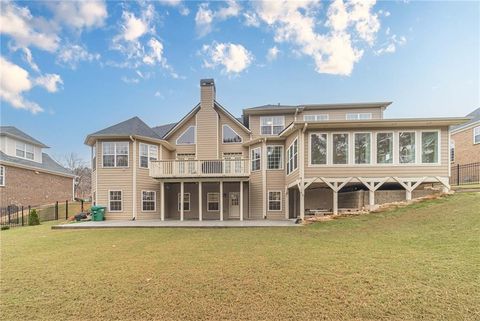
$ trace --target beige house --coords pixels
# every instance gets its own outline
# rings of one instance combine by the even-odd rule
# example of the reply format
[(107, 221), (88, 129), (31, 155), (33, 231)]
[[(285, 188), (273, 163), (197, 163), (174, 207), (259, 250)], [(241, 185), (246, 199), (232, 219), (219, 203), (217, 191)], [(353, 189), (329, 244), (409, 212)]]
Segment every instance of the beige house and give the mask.
[(371, 207), (390, 200), (392, 193), (410, 199), (438, 187), (444, 191), (449, 189), (448, 179), (450, 171), (449, 150), (449, 126), (465, 122), (465, 118), (417, 119), (384, 119), (383, 114), (390, 102), (286, 106), (282, 105), (269, 105), (244, 109), (242, 118), (236, 118), (217, 102), (214, 79), (200, 80), (200, 102), (177, 123), (151, 128), (136, 117), (87, 136), (85, 143), (91, 147), (93, 164), (92, 193), (95, 203), (107, 206), (106, 219), (144, 219), (213, 220), (277, 219), (302, 218), (308, 214), (319, 212), (337, 212), (345, 208)]

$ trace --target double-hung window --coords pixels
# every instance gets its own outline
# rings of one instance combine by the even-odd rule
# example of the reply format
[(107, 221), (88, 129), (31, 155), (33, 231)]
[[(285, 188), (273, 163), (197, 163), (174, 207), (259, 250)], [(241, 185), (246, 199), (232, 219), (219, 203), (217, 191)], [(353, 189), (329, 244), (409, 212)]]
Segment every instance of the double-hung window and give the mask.
[(347, 113), (346, 116), (346, 120), (367, 120), (372, 119), (372, 113)]
[(269, 191), (268, 194), (268, 210), (271, 211), (281, 211), (281, 201), (282, 196), (280, 191)]
[(149, 165), (151, 161), (152, 161), (158, 160), (158, 146), (141, 143), (140, 144), (140, 161), (139, 163), (141, 168), (149, 168)]
[(129, 142), (102, 142), (103, 167), (128, 167), (129, 149)]
[(0, 186), (5, 186), (5, 168), (4, 166), (0, 166)]
[(267, 146), (267, 169), (271, 169), (274, 170), (279, 169), (283, 169), (283, 146)]
[(416, 163), (416, 144), (415, 140), (416, 140), (415, 132), (399, 132), (399, 163), (403, 164)]
[(30, 160), (34, 160), (34, 146), (30, 144), (28, 144), (21, 142), (16, 142), (16, 156), (22, 158), (28, 159)]
[(291, 173), (297, 169), (298, 167), (298, 139), (296, 138), (287, 150), (287, 175)]
[(278, 134), (284, 129), (285, 125), (285, 117), (283, 116), (264, 116), (260, 117), (260, 125), (261, 135), (276, 135)]
[(473, 129), (473, 143), (476, 144), (480, 144), (480, 126), (478, 126)]
[(354, 133), (354, 154), (355, 164), (370, 164), (371, 160), (371, 133)]
[(327, 114), (316, 114), (314, 115), (304, 115), (304, 121), (325, 121), (329, 120), (329, 115)]
[(422, 163), (427, 164), (438, 163), (439, 157), (439, 131), (434, 131), (430, 132), (426, 131), (421, 133), (422, 145)]
[(147, 212), (154, 212), (156, 209), (156, 192), (154, 191), (142, 191), (142, 211)]
[(327, 164), (327, 133), (312, 133), (310, 136), (310, 164), (315, 165), (323, 165)]
[(207, 193), (207, 211), (219, 211), (219, 207), (220, 195), (219, 193)]
[(332, 155), (333, 159), (333, 164), (348, 164), (349, 154), (348, 152), (349, 148), (349, 134), (347, 133), (340, 133), (338, 134), (332, 134), (332, 147), (333, 151)]
[(377, 133), (376, 139), (377, 155), (377, 164), (392, 164), (393, 162), (393, 133), (389, 132), (390, 133)]
[(111, 190), (110, 192), (109, 190), (109, 211), (114, 212), (121, 212), (122, 210), (122, 191), (118, 190), (114, 191), (115, 190)]
[(259, 147), (251, 150), (251, 169), (252, 171), (256, 171), (261, 169), (261, 148)]
[[(191, 197), (190, 193), (184, 193), (183, 206), (184, 211), (190, 211), (190, 201)], [(181, 199), (181, 193), (178, 193), (178, 210), (180, 213), (182, 204)]]

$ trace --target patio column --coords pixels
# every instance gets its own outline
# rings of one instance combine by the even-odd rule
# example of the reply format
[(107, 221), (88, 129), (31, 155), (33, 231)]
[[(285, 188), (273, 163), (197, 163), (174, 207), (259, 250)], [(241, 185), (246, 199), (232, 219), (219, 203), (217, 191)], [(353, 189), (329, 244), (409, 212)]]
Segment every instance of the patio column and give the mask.
[(285, 196), (285, 219), (289, 219), (289, 190), (287, 186)]
[(181, 184), (180, 195), (180, 220), (183, 221), (184, 219), (184, 183), (182, 180)]
[(244, 216), (243, 209), (243, 183), (241, 180), (239, 185), (240, 187), (240, 191), (239, 193), (240, 197), (239, 202), (240, 200), (240, 221), (243, 221)]
[(219, 205), (220, 217), (220, 221), (222, 221), (224, 220), (223, 209), (223, 181), (220, 181), (219, 184), (220, 188), (219, 197)]
[(203, 219), (203, 214), (202, 195), (202, 183), (200, 180), (198, 183), (198, 189), (199, 197), (198, 201), (199, 211), (199, 221), (202, 221)]
[(165, 188), (164, 184), (165, 184), (162, 180), (160, 183), (160, 207), (161, 221), (164, 221), (165, 217)]
[(369, 190), (369, 203), (370, 209), (374, 209), (373, 208), (375, 204), (375, 191), (373, 190)]
[(303, 221), (304, 220), (305, 214), (305, 192), (303, 188), (301, 188), (300, 190), (299, 188), (300, 204), (300, 217)]
[(337, 215), (338, 213), (338, 191), (335, 191), (334, 189), (333, 194), (333, 215)]

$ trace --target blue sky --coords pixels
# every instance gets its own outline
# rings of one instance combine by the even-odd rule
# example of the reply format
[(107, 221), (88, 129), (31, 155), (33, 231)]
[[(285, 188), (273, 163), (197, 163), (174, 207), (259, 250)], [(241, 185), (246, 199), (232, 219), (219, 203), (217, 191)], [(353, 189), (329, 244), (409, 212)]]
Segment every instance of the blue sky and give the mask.
[(1, 2), (0, 23), (1, 45), (1, 125), (14, 125), (51, 146), (49, 153), (58, 158), (71, 151), (87, 159), (90, 151), (83, 144), (85, 135), (137, 115), (151, 126), (177, 121), (199, 101), (199, 79), (214, 78), (217, 86), (217, 100), (235, 115), (240, 115), (243, 108), (272, 103), (292, 104), (381, 101), (393, 101), (385, 117), (420, 117), (463, 116), (480, 105), (480, 6), (479, 2), (409, 1), (361, 2), (349, 1), (321, 2), (315, 1), (295, 2), (273, 1), (243, 2), (188, 2), (170, 0), (159, 2)]

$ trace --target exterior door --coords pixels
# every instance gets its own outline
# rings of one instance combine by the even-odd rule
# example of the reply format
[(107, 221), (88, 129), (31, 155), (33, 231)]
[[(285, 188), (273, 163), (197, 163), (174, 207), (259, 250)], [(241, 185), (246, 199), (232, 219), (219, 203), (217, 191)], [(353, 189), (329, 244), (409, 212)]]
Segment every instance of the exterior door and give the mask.
[(239, 192), (230, 192), (229, 195), (229, 218), (239, 218), (240, 216), (240, 210), (239, 201), (240, 197), (239, 196)]

